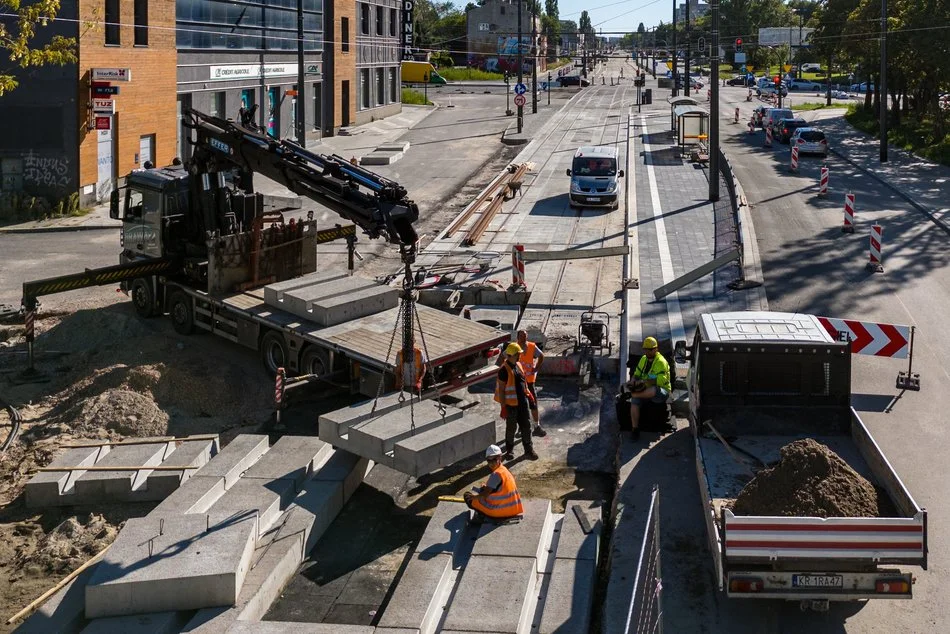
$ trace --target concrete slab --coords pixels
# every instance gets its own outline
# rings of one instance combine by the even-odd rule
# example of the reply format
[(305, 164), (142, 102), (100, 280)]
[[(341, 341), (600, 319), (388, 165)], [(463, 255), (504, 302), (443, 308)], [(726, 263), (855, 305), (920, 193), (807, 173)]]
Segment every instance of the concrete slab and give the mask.
[[(163, 467), (184, 466), (195, 466), (200, 467), (206, 465), (218, 450), (218, 441), (206, 440), (180, 442), (171, 452), (161, 464)], [(143, 489), (139, 491), (139, 495), (150, 500), (163, 500), (176, 490), (196, 473), (197, 469), (184, 469), (180, 471), (153, 471), (147, 475)]]
[(211, 507), (213, 503), (225, 493), (225, 478), (220, 476), (209, 476), (197, 475), (191, 477), (180, 487), (172, 493), (150, 512), (149, 517), (175, 516), (190, 513), (202, 513)]
[(517, 325), (521, 312), (521, 307), (517, 305), (503, 305), (499, 306), (487, 305), (470, 305), (463, 307), (462, 314), (465, 318), (498, 328), (505, 331), (514, 331)]
[(323, 623), (308, 623), (265, 621), (252, 622), (244, 621), (238, 621), (227, 630), (227, 634), (373, 634), (377, 630), (372, 626), (350, 625)]
[(266, 452), (269, 446), (268, 436), (262, 435), (242, 434), (235, 438), (201, 470), (200, 476), (219, 476), (225, 479), (224, 485), (226, 489), (230, 488), (239, 477)]
[[(350, 427), (368, 419), (382, 415), (404, 407), (408, 407), (410, 403), (410, 398), (406, 396), (404, 401), (399, 400), (400, 396), (398, 392), (382, 395), (378, 400), (372, 399), (321, 415), (318, 420), (320, 436), (323, 438), (326, 430), (331, 430), (339, 436), (346, 436)], [(418, 407), (420, 400), (412, 399)], [(376, 410), (372, 409), (376, 401)]]
[(303, 535), (303, 549), (304, 555), (310, 552), (342, 509), (349, 497), (345, 495), (343, 484), (339, 482), (329, 482), (310, 480), (303, 484), (302, 490), (293, 501), (292, 510), (278, 530), (277, 539), (284, 539), (297, 531)]
[[(149, 471), (102, 471), (86, 472), (77, 478), (74, 485), (76, 498), (86, 502), (97, 501), (106, 502), (131, 500), (138, 489), (144, 485)], [(96, 463), (97, 467), (157, 466), (162, 462), (169, 446), (167, 441), (136, 445), (113, 446), (109, 452)]]
[(594, 593), (596, 561), (588, 560), (556, 559), (544, 599), (544, 607), (537, 634), (552, 634), (564, 632), (586, 632), (590, 630)]
[(85, 611), (86, 618), (93, 618), (234, 605), (251, 562), (257, 536), (256, 516), (251, 512), (225, 522), (213, 523), (207, 530), (207, 517), (203, 515), (185, 515), (160, 521), (152, 517), (130, 519), (96, 569), (86, 588)]
[(369, 457), (380, 456), (394, 450), (396, 442), (421, 434), (428, 430), (462, 418), (463, 412), (455, 407), (447, 407), (443, 418), (434, 402), (430, 401), (393, 411), (351, 427), (347, 439), (354, 453)]
[[(77, 478), (85, 473), (81, 471), (65, 471), (63, 472), (38, 472), (26, 485), (24, 490), (26, 506), (30, 508), (36, 508), (69, 504), (76, 504), (74, 484)], [(109, 452), (109, 446), (67, 449), (60, 452), (48, 466), (57, 467), (91, 466)]]
[(447, 554), (451, 555), (455, 552), (462, 534), (466, 527), (470, 513), (467, 507), (463, 504), (451, 502), (439, 502), (433, 513), (421, 538), (415, 549), (415, 556), (425, 559), (440, 554)]
[(406, 152), (410, 147), (410, 141), (405, 141), (403, 142), (395, 142), (387, 143), (377, 146), (376, 150), (386, 152)]
[(301, 482), (312, 474), (315, 468), (323, 463), (332, 454), (332, 447), (318, 438), (311, 436), (283, 436), (252, 466), (243, 474), (242, 479), (263, 479), (270, 480), (287, 479), (296, 482)]
[[(245, 578), (244, 584), (234, 607), (237, 612), (237, 620), (258, 621), (265, 615), (271, 603), (275, 600), (296, 571), (304, 557), (302, 544), (304, 537), (301, 532), (296, 532), (286, 537), (259, 548), (255, 552), (256, 562)], [(231, 617), (229, 612), (224, 618)]]
[(341, 449), (336, 449), (329, 458), (314, 474), (312, 480), (326, 482), (342, 482), (344, 499), (348, 499), (357, 489), (371, 468), (373, 461)]
[(264, 299), (265, 303), (276, 308), (285, 309), (283, 303), (284, 293), (307, 287), (312, 285), (325, 283), (334, 280), (349, 277), (346, 272), (338, 272), (334, 273), (326, 272), (317, 272), (297, 278), (267, 285), (264, 288)]
[(249, 478), (241, 478), (218, 499), (208, 510), (213, 522), (223, 521), (232, 516), (250, 510), (256, 511), (259, 519), (258, 537), (272, 526), (297, 493), (297, 483), (292, 480), (268, 480)]
[(493, 420), (483, 420), (469, 415), (469, 417), (447, 423), (397, 442), (393, 451), (393, 469), (415, 476), (426, 474), (483, 451), (489, 445), (496, 441), (496, 428)]
[[(530, 558), (541, 566), (546, 558), (547, 540), (542, 538), (551, 530), (553, 523), (550, 500), (534, 499), (525, 499), (523, 505), (525, 510), (524, 517), (520, 522), (498, 525), (486, 523), (482, 525), (472, 552), (473, 556), (512, 557)], [(537, 569), (543, 573), (543, 566)]]
[(185, 616), (189, 613), (175, 612), (161, 612), (147, 614), (93, 619), (88, 626), (82, 630), (82, 634), (177, 634), (186, 621)]
[(443, 601), (440, 586), (447, 583), (452, 573), (453, 558), (451, 554), (420, 554), (415, 555), (407, 565), (378, 623), (380, 628), (405, 628), (411, 631), (433, 631), (443, 613)]
[(78, 575), (42, 605), (15, 631), (19, 634), (72, 634), (79, 631), (85, 622), (85, 589), (97, 566), (92, 566)]
[(282, 308), (293, 314), (325, 327), (339, 324), (352, 319), (391, 309), (398, 305), (399, 291), (395, 288), (379, 284), (374, 281), (354, 276), (350, 276), (283, 292)]
[(360, 165), (389, 165), (399, 160), (403, 156), (403, 152), (380, 152), (376, 151), (363, 156), (360, 160)]
[[(566, 504), (564, 516), (560, 523), (559, 537), (556, 554), (557, 559), (576, 559), (596, 561), (599, 553), (599, 542), (603, 527), (602, 512), (602, 501), (571, 501)], [(575, 506), (580, 507), (587, 517), (592, 529), (591, 533), (585, 534), (573, 510)]]
[[(473, 556), (463, 572), (445, 620), (443, 631), (458, 631), (489, 632), (495, 634), (515, 634), (527, 630), (522, 628), (535, 604), (533, 596), (537, 582), (536, 562), (533, 558), (502, 556)], [(504, 588), (505, 601), (497, 601), (497, 591)]]

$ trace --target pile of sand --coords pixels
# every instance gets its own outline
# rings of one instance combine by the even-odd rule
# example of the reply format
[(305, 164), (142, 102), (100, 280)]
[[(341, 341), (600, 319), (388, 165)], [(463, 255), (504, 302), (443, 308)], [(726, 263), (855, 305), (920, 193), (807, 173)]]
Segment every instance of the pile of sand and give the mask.
[(880, 515), (877, 490), (869, 481), (855, 471), (831, 449), (813, 439), (796, 440), (780, 449), (781, 459), (775, 465), (760, 472), (747, 484), (736, 499), (733, 511), (736, 515), (828, 517), (875, 517)]
[[(90, 513), (84, 522), (75, 517), (70, 517), (57, 526), (30, 546), (18, 550), (15, 556), (15, 569), (20, 570), (27, 574), (44, 572), (55, 574), (63, 574), (73, 570), (111, 543), (118, 534), (118, 527), (112, 525), (101, 515)], [(24, 525), (20, 532), (35, 530), (39, 527)]]
[(104, 432), (111, 437), (113, 433), (122, 436), (161, 436), (167, 433), (169, 417), (166, 412), (159, 408), (149, 396), (135, 391), (121, 388), (107, 390), (95, 396), (80, 399), (62, 414), (58, 417), (60, 431), (79, 436), (100, 436)]

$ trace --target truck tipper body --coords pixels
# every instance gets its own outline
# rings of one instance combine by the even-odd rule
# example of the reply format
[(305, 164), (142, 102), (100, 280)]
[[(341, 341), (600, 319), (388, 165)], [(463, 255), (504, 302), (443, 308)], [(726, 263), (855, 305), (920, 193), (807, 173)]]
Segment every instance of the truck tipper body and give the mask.
[[(677, 344), (678, 359), (688, 361), (689, 416), (695, 449), (695, 462), (718, 588), (732, 598), (799, 600), (804, 608), (827, 609), (828, 602), (878, 598), (911, 599), (915, 577), (905, 566), (927, 567), (927, 512), (920, 508), (851, 404), (851, 355), (849, 342), (834, 340), (813, 315), (767, 312), (701, 314), (693, 341)], [(754, 476), (755, 467), (775, 464), (782, 447), (802, 438), (812, 438), (830, 448), (885, 496), (886, 517), (805, 517), (736, 515), (731, 505)]]

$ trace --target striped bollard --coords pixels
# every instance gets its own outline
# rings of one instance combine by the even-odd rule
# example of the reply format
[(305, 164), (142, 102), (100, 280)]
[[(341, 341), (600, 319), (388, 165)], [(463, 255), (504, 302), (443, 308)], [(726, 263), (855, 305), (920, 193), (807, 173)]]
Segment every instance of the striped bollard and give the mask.
[(854, 233), (854, 215), (855, 195), (849, 192), (846, 195), (844, 211), (844, 223), (842, 227), (842, 232), (850, 233)]
[(25, 316), (25, 337), (28, 348), (28, 368), (27, 372), (32, 372), (34, 369), (34, 352), (35, 328), (35, 310), (29, 310)]
[(754, 124), (752, 120), (750, 120), (748, 124), (748, 132), (750, 135), (754, 134)]
[(799, 152), (797, 146), (791, 146), (791, 162), (790, 167), (791, 171), (796, 172), (798, 171), (799, 157)]
[(820, 178), (818, 196), (826, 196), (828, 192), (829, 172), (829, 168), (822, 165), (820, 173)]
[(771, 127), (766, 127), (765, 147), (772, 147), (772, 136), (773, 138)]
[(281, 426), (281, 410), (283, 406), (286, 373), (284, 367), (279, 367), (275, 379), (275, 398), (276, 420), (276, 426)]
[(869, 245), (869, 261), (866, 267), (873, 272), (883, 272), (882, 253), (882, 240), (883, 230), (881, 225), (872, 225), (871, 229)]
[(517, 287), (525, 287), (524, 262), (523, 256), (524, 246), (519, 244), (517, 244), (512, 246), (512, 286)]

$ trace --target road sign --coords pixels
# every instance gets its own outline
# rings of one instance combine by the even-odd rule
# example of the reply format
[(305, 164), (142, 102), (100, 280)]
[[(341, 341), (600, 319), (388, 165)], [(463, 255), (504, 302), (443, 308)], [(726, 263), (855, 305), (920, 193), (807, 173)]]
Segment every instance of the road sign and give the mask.
[(784, 71), (787, 73), (791, 71), (792, 67), (792, 65), (786, 64), (783, 67)]
[(525, 84), (521, 83), (517, 83), (514, 88), (514, 92), (518, 95), (522, 95), (526, 93), (527, 91)]
[(111, 117), (107, 116), (95, 116), (95, 130), (110, 130), (111, 126)]
[(882, 323), (864, 322), (855, 320), (821, 317), (817, 317), (820, 322), (833, 338), (851, 340), (851, 353), (894, 358), (907, 358), (909, 350), (910, 326)]
[(521, 107), (525, 105), (526, 103), (526, 98), (523, 94), (519, 94), (515, 96), (513, 101), (516, 106)]
[(666, 62), (666, 65), (669, 70), (672, 70), (673, 64), (672, 66), (672, 62)]
[(119, 87), (115, 86), (92, 86), (92, 92), (93, 96), (102, 97), (120, 94), (119, 93)]
[(747, 64), (746, 69), (748, 72), (752, 72), (754, 70), (754, 66), (752, 65), (748, 65)]
[(92, 68), (90, 74), (90, 79), (93, 81), (131, 81), (131, 73), (130, 69), (124, 68)]
[(114, 114), (115, 108), (114, 109), (115, 102), (109, 98), (94, 98), (92, 101), (92, 109), (95, 114), (104, 114), (109, 115)]

